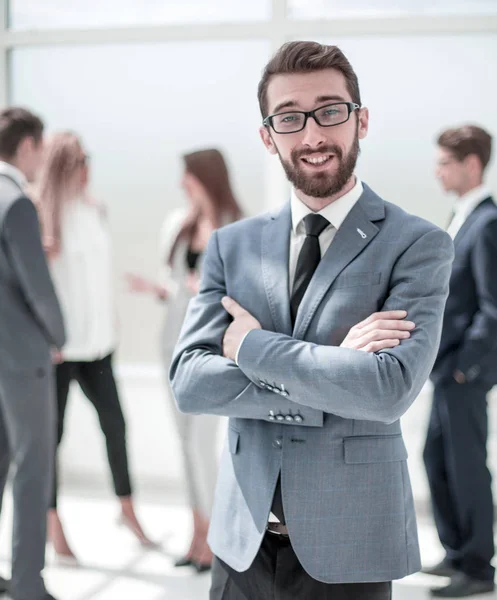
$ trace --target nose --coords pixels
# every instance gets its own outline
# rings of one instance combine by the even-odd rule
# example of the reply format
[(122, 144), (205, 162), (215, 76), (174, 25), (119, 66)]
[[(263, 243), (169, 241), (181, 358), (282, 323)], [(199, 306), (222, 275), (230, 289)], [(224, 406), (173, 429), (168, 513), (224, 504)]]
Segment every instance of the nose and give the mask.
[(302, 140), (302, 144), (313, 148), (317, 147), (326, 143), (327, 141), (324, 130), (324, 128), (318, 125), (314, 118), (309, 117), (307, 121), (306, 126), (304, 130), (304, 136)]

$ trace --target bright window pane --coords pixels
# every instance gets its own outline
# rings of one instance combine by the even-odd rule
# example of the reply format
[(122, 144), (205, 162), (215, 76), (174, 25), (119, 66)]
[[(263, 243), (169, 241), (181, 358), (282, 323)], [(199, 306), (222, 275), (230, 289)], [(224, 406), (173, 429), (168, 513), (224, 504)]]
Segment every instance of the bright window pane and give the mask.
[(163, 307), (126, 293), (122, 275), (129, 270), (156, 277), (159, 263), (157, 244), (162, 221), (167, 212), (186, 203), (180, 184), (182, 173), (181, 153), (201, 148), (216, 147), (222, 150), (229, 164), (234, 191), (246, 214), (254, 214), (264, 209), (266, 152), (259, 137), (260, 116), (257, 101), (257, 85), (270, 51), (269, 43), (261, 41), (246, 42), (200, 42), (136, 45), (24, 48), (14, 50), (11, 58), (12, 102), (30, 107), (44, 118), (50, 131), (68, 127), (81, 134), (91, 155), (91, 176), (93, 193), (108, 205), (113, 235), (119, 307), (122, 329), (121, 351), (125, 362), (146, 362), (157, 358)]
[(369, 0), (355, 0), (351, 2), (347, 0), (289, 0), (289, 13), (291, 18), (298, 19), (313, 19), (353, 17), (385, 17), (431, 15), (462, 15), (497, 14), (497, 0), (377, 0), (373, 2)]
[(240, 2), (231, 0), (55, 0), (10, 0), (11, 26), (16, 29), (89, 28), (120, 26), (192, 23), (239, 22), (253, 20), (268, 20), (270, 12), (270, 0), (250, 0), (250, 2)]

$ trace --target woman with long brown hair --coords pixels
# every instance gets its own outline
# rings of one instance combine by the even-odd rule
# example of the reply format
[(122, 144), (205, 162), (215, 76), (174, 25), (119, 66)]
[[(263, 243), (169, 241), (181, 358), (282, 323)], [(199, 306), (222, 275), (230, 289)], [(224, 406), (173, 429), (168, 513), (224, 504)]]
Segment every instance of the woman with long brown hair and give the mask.
[[(128, 275), (132, 291), (150, 293), (167, 302), (167, 313), (163, 334), (163, 356), (167, 374), (171, 361), (173, 352), (186, 312), (189, 301), (198, 292), (203, 254), (213, 230), (241, 218), (241, 211), (232, 192), (227, 167), (222, 155), (217, 149), (207, 149), (183, 155), (185, 169), (182, 183), (188, 200), (188, 208), (175, 211), (166, 218), (162, 230), (160, 255), (163, 268), (163, 274), (159, 283), (150, 282), (137, 275)], [(213, 557), (207, 543), (207, 535), (217, 473), (217, 452), (216, 443), (220, 417), (182, 414), (173, 406), (182, 451), (185, 476), (193, 521), (193, 535), (188, 553), (176, 562), (176, 566), (193, 566), (199, 572), (209, 569)], [(173, 395), (170, 391), (169, 396), (174, 405)]]
[[(54, 135), (47, 145), (45, 158), (33, 193), (39, 210), (44, 245), (49, 261), (50, 270), (61, 305), (66, 326), (67, 340), (56, 368), (56, 383), (58, 414), (58, 443), (62, 440), (65, 410), (71, 381), (75, 380), (97, 411), (101, 428), (106, 439), (107, 454), (115, 491), (121, 506), (121, 519), (143, 545), (151, 545), (135, 515), (129, 474), (124, 419), (112, 367), (112, 356), (117, 344), (116, 320), (112, 276), (111, 242), (104, 209), (89, 193), (89, 159), (78, 136), (71, 132), (61, 132)], [(48, 534), (59, 559), (74, 562), (75, 558), (66, 538), (57, 508), (57, 481), (56, 477), (48, 520)]]

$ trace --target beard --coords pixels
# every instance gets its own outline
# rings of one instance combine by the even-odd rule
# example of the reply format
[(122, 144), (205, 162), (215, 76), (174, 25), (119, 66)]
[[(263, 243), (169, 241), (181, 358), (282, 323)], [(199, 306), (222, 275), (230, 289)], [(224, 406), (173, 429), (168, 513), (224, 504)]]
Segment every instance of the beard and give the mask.
[[(288, 179), (293, 186), (307, 196), (317, 198), (327, 198), (338, 194), (344, 187), (353, 175), (360, 151), (358, 135), (356, 130), (356, 134), (351, 148), (344, 158), (341, 148), (333, 144), (324, 146), (318, 150), (292, 150), (290, 161), (285, 161), (279, 153), (281, 163)], [(306, 173), (301, 164), (301, 158), (315, 153), (317, 151), (323, 154), (331, 154), (335, 155), (338, 165), (335, 172), (330, 174), (325, 172), (312, 174)]]

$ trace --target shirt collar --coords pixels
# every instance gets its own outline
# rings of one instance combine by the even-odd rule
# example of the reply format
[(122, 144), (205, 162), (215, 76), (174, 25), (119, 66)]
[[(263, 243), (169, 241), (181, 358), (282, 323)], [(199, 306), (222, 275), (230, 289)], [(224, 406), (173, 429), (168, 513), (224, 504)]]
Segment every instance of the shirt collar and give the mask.
[(8, 176), (16, 182), (23, 191), (27, 185), (27, 180), (24, 174), (16, 167), (9, 163), (0, 160), (0, 174)]
[[(356, 182), (353, 188), (348, 192), (316, 213), (326, 218), (337, 231), (343, 223), (348, 214), (363, 193), (363, 185), (359, 178), (356, 177)], [(291, 201), (292, 229), (295, 234), (303, 219), (309, 214), (314, 212), (304, 204), (297, 196), (295, 189), (292, 187)]]
[(485, 185), (480, 185), (466, 193), (457, 200), (454, 206), (454, 210), (455, 214), (461, 214), (467, 217), (482, 201), (491, 196), (490, 190)]

